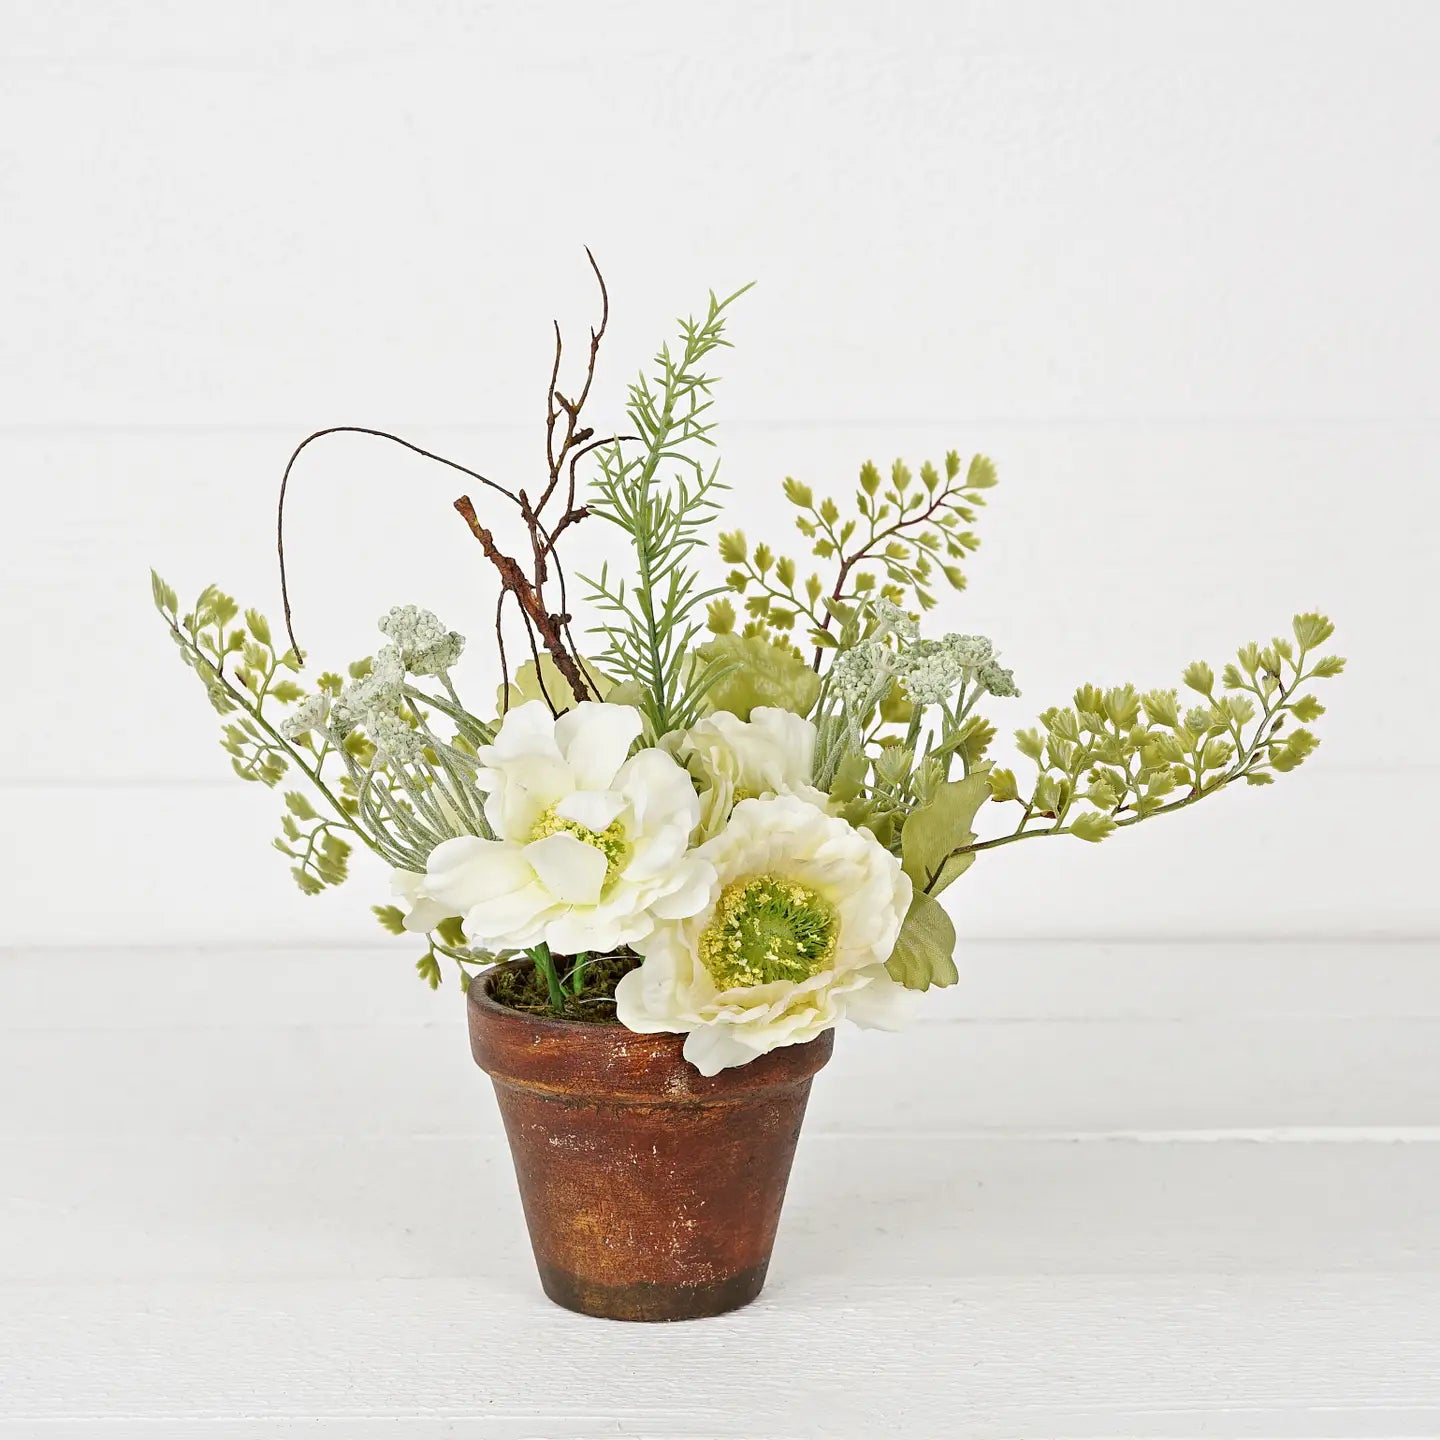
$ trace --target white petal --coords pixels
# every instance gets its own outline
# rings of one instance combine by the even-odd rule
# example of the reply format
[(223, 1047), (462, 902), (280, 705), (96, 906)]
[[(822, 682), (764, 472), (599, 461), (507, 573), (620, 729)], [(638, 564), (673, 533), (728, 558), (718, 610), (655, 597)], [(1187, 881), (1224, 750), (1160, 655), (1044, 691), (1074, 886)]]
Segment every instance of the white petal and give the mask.
[(642, 966), (626, 974), (617, 985), (615, 993), (617, 1019), (628, 1028), (639, 1033), (675, 1033), (683, 1030), (684, 1026), (668, 1016), (651, 1010), (646, 1003), (646, 987)]
[(544, 938), (552, 953), (557, 955), (604, 954), (615, 950), (626, 941), (626, 925), (634, 923), (627, 917), (621, 918), (594, 908), (572, 908), (560, 912), (545, 924)]
[(684, 850), (700, 818), (700, 804), (689, 775), (661, 750), (645, 749), (626, 762), (615, 778), (614, 789), (630, 799), (632, 833), (645, 838), (626, 868), (627, 875), (637, 880), (653, 878), (667, 870)]
[(555, 803), (555, 812), (559, 817), (581, 825), (597, 834), (603, 832), (625, 809), (628, 803), (625, 797), (612, 791), (595, 791), (577, 790)]
[(755, 1059), (761, 1052), (736, 1040), (732, 1026), (714, 1025), (700, 1027), (689, 1032), (683, 1047), (683, 1055), (702, 1075), (713, 1076), (724, 1069), (746, 1064)]
[(466, 836), (448, 840), (436, 847), (429, 857), (424, 889), (429, 898), (453, 907), (452, 913), (463, 915), (475, 905), (529, 884), (533, 877), (518, 848), (508, 843)]
[(504, 717), (493, 743), (478, 750), (478, 757), (482, 764), (500, 766), (523, 755), (548, 757), (558, 761), (564, 759), (555, 736), (556, 723), (547, 705), (540, 699), (512, 708)]
[(432, 931), (444, 921), (457, 913), (451, 906), (445, 905), (431, 899), (422, 897), (415, 901), (403, 921), (403, 929), (415, 933), (427, 934)]
[(871, 983), (846, 995), (842, 1001), (845, 1017), (861, 1027), (895, 1031), (908, 1025), (923, 1002), (921, 992), (908, 989), (895, 980), (881, 967), (877, 967)]
[(584, 701), (554, 722), (554, 740), (569, 767), (576, 787), (587, 790), (605, 790), (609, 788), (635, 739), (641, 734), (643, 722), (639, 711), (633, 707)]
[(541, 941), (546, 920), (556, 910), (556, 901), (526, 866), (532, 881), (522, 887), (491, 898), (470, 908), (464, 915), (464, 932), (475, 943), (491, 949), (510, 949), (527, 948)]
[(674, 888), (656, 897), (650, 907), (652, 913), (660, 919), (673, 920), (690, 918), (705, 909), (717, 887), (714, 868), (710, 863), (692, 852), (679, 863), (673, 876)]
[(525, 846), (522, 852), (544, 886), (556, 900), (573, 905), (594, 905), (600, 898), (607, 872), (607, 860), (602, 852), (567, 832), (559, 832)]
[(568, 786), (568, 773), (559, 765), (546, 787), (537, 794), (519, 783), (512, 783), (499, 771), (481, 772), (482, 776), (494, 776), (500, 781), (484, 801), (485, 816), (493, 831), (502, 839), (522, 844), (529, 840), (541, 815)]

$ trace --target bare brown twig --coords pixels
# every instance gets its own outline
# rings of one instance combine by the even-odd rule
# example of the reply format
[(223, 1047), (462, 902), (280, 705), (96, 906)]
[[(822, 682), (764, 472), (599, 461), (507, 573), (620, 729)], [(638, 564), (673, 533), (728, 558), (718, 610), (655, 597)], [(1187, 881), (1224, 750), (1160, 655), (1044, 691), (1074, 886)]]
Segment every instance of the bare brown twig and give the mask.
[[(498, 547), (491, 529), (481, 523), (470, 496), (464, 494), (453, 503), (498, 574), (501, 587), (496, 614), (497, 641), (503, 674), (502, 693), (508, 697), (510, 679), (503, 634), (504, 600), (514, 598), (538, 672), (543, 647), (578, 701), (594, 698), (594, 689), (580, 661), (570, 628), (564, 572), (555, 548), (559, 535), (588, 516), (588, 507), (577, 503), (579, 462), (591, 452), (622, 437), (595, 438), (595, 430), (582, 422), (582, 411), (591, 394), (601, 345), (609, 320), (609, 293), (597, 262), (587, 246), (586, 255), (600, 289), (601, 317), (591, 330), (588, 356), (582, 384), (573, 400), (559, 390), (563, 343), (558, 321), (555, 325), (555, 353), (547, 394), (546, 437), (547, 477), (538, 501), (533, 504), (524, 488), (512, 491), (472, 469), (382, 430), (356, 426), (333, 426), (310, 435), (293, 451), (282, 476), (277, 513), (277, 544), (285, 625), (292, 647), (301, 655), (292, 624), (284, 541), (284, 514), (290, 476), (301, 453), (314, 441), (331, 434), (352, 433), (380, 437), (473, 478), (516, 505), (529, 539), (529, 569)], [(541, 517), (565, 477), (565, 508), (551, 528)], [(552, 612), (544, 594), (553, 567), (560, 586), (559, 610)], [(540, 691), (553, 712), (560, 709), (540, 676)]]
[(282, 477), (277, 506), (277, 547), (285, 627), (290, 644), (297, 658), (303, 665), (303, 656), (294, 631), (289, 593), (284, 531), (285, 506), (291, 474), (300, 455), (312, 443), (327, 436), (347, 433), (385, 439), (420, 456), (467, 475), (519, 505), (519, 496), (471, 468), (414, 444), (395, 434), (374, 428), (357, 426), (332, 426), (312, 433), (297, 445), (286, 464)]

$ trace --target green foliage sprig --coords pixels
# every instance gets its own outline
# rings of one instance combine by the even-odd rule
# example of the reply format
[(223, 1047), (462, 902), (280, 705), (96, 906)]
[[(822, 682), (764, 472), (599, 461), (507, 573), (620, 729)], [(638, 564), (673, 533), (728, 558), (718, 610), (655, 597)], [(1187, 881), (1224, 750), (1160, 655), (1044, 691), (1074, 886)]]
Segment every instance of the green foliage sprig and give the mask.
[[(718, 461), (710, 464), (704, 453), (714, 447), (708, 414), (714, 380), (702, 367), (708, 355), (729, 343), (724, 337), (725, 313), (744, 289), (721, 301), (712, 293), (705, 318), (684, 320), (678, 354), (665, 345), (656, 356), (654, 377), (642, 373), (628, 390), (627, 415), (639, 446), (633, 450), (624, 438), (603, 449), (588, 511), (624, 529), (634, 547), (636, 581), (612, 580), (607, 565), (596, 578), (583, 577), (593, 602), (608, 618), (593, 628), (608, 641), (600, 663), (639, 686), (639, 703), (655, 737), (694, 722), (706, 691), (720, 675), (717, 666), (691, 664), (691, 648), (702, 627), (698, 608), (718, 591), (703, 588), (691, 559), (718, 511)], [(661, 473), (671, 466), (679, 470), (671, 479)]]
[[(833, 625), (843, 622), (857, 602), (882, 596), (895, 604), (929, 610), (937, 603), (932, 588), (938, 575), (958, 591), (968, 583), (959, 562), (981, 543), (966, 526), (975, 522), (977, 510), (986, 503), (982, 492), (998, 483), (993, 462), (979, 454), (963, 472), (958, 451), (945, 456), (943, 471), (926, 461), (917, 477), (901, 459), (893, 462), (888, 481), (869, 460), (862, 467), (854, 496), (855, 514), (846, 517), (831, 497), (817, 501), (811, 486), (787, 477), (784, 496), (799, 512), (795, 526), (811, 543), (812, 555), (834, 564), (834, 577), (828, 584), (816, 571), (800, 582), (798, 561), (762, 543), (751, 549), (742, 531), (723, 532), (718, 539), (721, 558), (734, 567), (726, 580), (731, 590), (746, 596), (745, 607), (754, 628), (746, 633), (789, 632), (803, 618), (815, 650), (813, 667), (820, 669), (821, 651), (840, 647)], [(712, 628), (733, 626), (733, 612), (720, 607), (712, 615)]]
[[(362, 844), (391, 866), (422, 872), (430, 849), (453, 833), (484, 833), (483, 815), (465, 773), (467, 755), (491, 736), (490, 728), (465, 712), (445, 673), (435, 677), (445, 693), (435, 695), (404, 681), (388, 716), (343, 726), (333, 723), (332, 707), (347, 691), (340, 674), (323, 672), (309, 692), (293, 678), (301, 666), (294, 649), (277, 650), (268, 620), (256, 610), (241, 611), (236, 601), (213, 585), (205, 588), (190, 611), (180, 614), (177, 593), (152, 570), (151, 596), (186, 664), (202, 682), (213, 708), (223, 719), (221, 742), (238, 777), (275, 789), (287, 775), (299, 773), (309, 788), (287, 790), (275, 847), (292, 861), (291, 876), (302, 892), (313, 895), (347, 880), (354, 843)], [(431, 935), (417, 968), (432, 985), (439, 983), (438, 954), (453, 958), (461, 968), (491, 963), (497, 957), (465, 947), (457, 922), (445, 921)], [(446, 742), (430, 726), (432, 709), (453, 718), (458, 732)], [(403, 931), (398, 907), (374, 907), (381, 924), (394, 934)], [(349, 666), (350, 681), (360, 683), (373, 673), (368, 657)], [(387, 753), (365, 731), (372, 726), (383, 737), (387, 718), (397, 728), (386, 741), (393, 753)]]
[(1186, 706), (1175, 688), (1139, 693), (1131, 684), (1107, 689), (1082, 685), (1070, 706), (1052, 708), (1041, 715), (1041, 728), (1016, 731), (1016, 745), (1036, 766), (1036, 781), (1023, 792), (1012, 769), (994, 769), (988, 777), (993, 798), (1023, 807), (1014, 832), (970, 846), (972, 853), (1040, 834), (1068, 834), (1093, 843), (1149, 817), (1182, 809), (1238, 780), (1259, 786), (1300, 766), (1320, 742), (1305, 726), (1326, 709), (1305, 687), (1311, 681), (1340, 675), (1346, 662), (1339, 656), (1311, 657), (1335, 629), (1327, 617), (1310, 613), (1293, 617), (1293, 638), (1275, 637), (1268, 645), (1246, 644), (1223, 669), (1218, 686), (1212, 666), (1195, 661), (1184, 672), (1183, 683), (1199, 700)]
[(289, 706), (306, 698), (306, 691), (290, 677), (301, 668), (294, 650), (277, 652), (268, 622), (257, 610), (246, 610), (242, 624), (234, 624), (241, 611), (236, 601), (213, 585), (204, 588), (192, 609), (181, 616), (175, 591), (152, 570), (152, 597), (186, 664), (202, 682), (215, 712), (225, 718), (221, 742), (238, 777), (274, 788), (293, 767), (301, 771), (330, 808), (323, 819), (301, 791), (287, 792), (277, 847), (296, 861), (291, 877), (308, 894), (344, 880), (351, 847), (347, 834), (371, 843), (353, 822), (354, 805), (335, 793), (322, 774), (328, 755), (312, 751), (307, 756), (280, 734), (266, 703)]

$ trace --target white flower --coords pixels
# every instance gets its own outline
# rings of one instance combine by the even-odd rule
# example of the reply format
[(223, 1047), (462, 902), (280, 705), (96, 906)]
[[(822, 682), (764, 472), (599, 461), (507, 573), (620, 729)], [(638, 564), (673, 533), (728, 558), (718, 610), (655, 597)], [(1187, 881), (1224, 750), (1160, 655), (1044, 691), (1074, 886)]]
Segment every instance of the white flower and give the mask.
[(684, 733), (666, 740), (700, 785), (700, 837), (710, 840), (723, 829), (737, 801), (748, 798), (762, 798), (778, 794), (795, 795), (824, 809), (828, 797), (812, 785), (816, 730), (810, 721), (785, 709), (763, 706), (752, 710), (748, 722), (724, 710), (700, 721)]
[(305, 699), (297, 708), (293, 714), (282, 722), (279, 728), (283, 737), (294, 742), (312, 730), (323, 729), (329, 716), (331, 703), (329, 694), (321, 691)]
[(342, 733), (369, 722), (376, 713), (393, 713), (401, 699), (405, 672), (399, 651), (394, 645), (383, 646), (373, 659), (370, 671), (360, 679), (346, 684), (332, 706), (331, 719)]
[(405, 671), (417, 675), (440, 675), (452, 667), (458, 660), (465, 647), (465, 637), (453, 631), (448, 631), (433, 613), (413, 605), (393, 607), (378, 623), (380, 629), (397, 649)]
[(892, 979), (885, 968), (913, 894), (899, 861), (871, 836), (795, 797), (741, 801), (724, 831), (697, 851), (715, 868), (716, 878), (707, 905), (687, 917), (664, 920), (635, 946), (645, 956), (642, 966), (624, 977), (617, 989), (617, 1014), (623, 1024), (639, 1032), (688, 1032), (683, 1053), (702, 1074), (711, 1075), (780, 1046), (806, 1042), (846, 1017), (861, 1024), (896, 1029), (909, 1015), (915, 995)]
[(865, 640), (840, 653), (832, 665), (829, 675), (830, 681), (845, 708), (858, 714), (866, 714), (887, 692), (895, 672), (895, 656), (889, 648), (878, 640)]
[(911, 703), (921, 707), (943, 703), (955, 689), (966, 669), (964, 662), (944, 641), (918, 640), (902, 653), (898, 668)]
[(488, 949), (526, 949), (545, 943), (554, 954), (604, 953), (644, 938), (659, 919), (685, 917), (707, 901), (714, 869), (688, 846), (699, 817), (699, 803), (688, 774), (665, 752), (649, 748), (625, 759), (643, 727), (640, 713), (632, 707), (585, 702), (555, 720), (539, 701), (515, 707), (504, 719), (493, 744), (479, 749), (476, 787), (486, 794), (485, 813), (496, 840), (464, 836), (442, 842), (429, 856), (426, 875), (411, 901), (428, 901), (463, 919), (467, 940)]
[(980, 682), (990, 694), (1002, 698), (1012, 698), (1020, 696), (1020, 692), (1015, 684), (1013, 671), (1002, 667), (996, 662), (992, 660), (982, 665), (978, 673)]
[(381, 754), (391, 761), (401, 764), (412, 764), (419, 758), (424, 745), (422, 737), (396, 715), (382, 711), (373, 711), (368, 720), (370, 737)]
[(968, 669), (976, 668), (991, 660), (994, 654), (993, 644), (988, 637), (967, 635), (952, 632), (944, 636), (940, 643), (950, 651), (961, 665)]
[(876, 623), (875, 638), (882, 639), (892, 634), (902, 641), (915, 641), (919, 636), (919, 627), (915, 620), (891, 600), (882, 596), (874, 603), (873, 612)]

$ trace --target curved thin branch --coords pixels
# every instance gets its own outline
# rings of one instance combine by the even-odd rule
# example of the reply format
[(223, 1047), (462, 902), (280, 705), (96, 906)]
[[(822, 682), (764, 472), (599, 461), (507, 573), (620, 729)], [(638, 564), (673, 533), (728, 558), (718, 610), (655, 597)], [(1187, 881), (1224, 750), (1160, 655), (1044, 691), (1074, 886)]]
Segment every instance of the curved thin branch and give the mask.
[(476, 471), (436, 453), (425, 449), (392, 433), (373, 428), (347, 425), (330, 427), (314, 432), (297, 445), (286, 464), (281, 483), (277, 507), (277, 547), (284, 619), (288, 639), (298, 661), (303, 665), (303, 657), (293, 628), (284, 541), (284, 512), (291, 472), (301, 453), (315, 441), (330, 435), (345, 433), (358, 434), (387, 440), (420, 456), (462, 473), (496, 491), (519, 506), (519, 497), (503, 486)]

